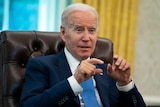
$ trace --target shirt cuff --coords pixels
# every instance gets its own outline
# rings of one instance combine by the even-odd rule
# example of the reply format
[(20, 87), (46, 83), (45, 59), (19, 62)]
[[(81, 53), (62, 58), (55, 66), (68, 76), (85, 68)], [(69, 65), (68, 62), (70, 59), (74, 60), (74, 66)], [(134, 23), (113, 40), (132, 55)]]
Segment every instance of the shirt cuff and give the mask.
[(82, 88), (81, 86), (77, 81), (74, 76), (70, 76), (68, 79), (69, 85), (70, 83), (71, 88), (73, 91), (75, 95), (76, 96), (81, 93), (83, 89)]
[(134, 82), (132, 80), (130, 83), (124, 86), (119, 86), (117, 81), (116, 84), (116, 85), (119, 91), (127, 92), (134, 88)]

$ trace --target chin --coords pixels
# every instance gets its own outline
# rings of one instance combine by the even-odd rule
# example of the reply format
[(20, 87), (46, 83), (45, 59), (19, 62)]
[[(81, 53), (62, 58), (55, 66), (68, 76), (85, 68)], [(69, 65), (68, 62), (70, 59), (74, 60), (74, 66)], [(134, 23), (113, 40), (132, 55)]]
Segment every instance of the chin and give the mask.
[(88, 58), (89, 57), (91, 56), (89, 55), (88, 55), (81, 56), (81, 59), (84, 60)]
[(91, 56), (92, 53), (90, 52), (86, 52), (82, 51), (84, 52), (79, 53), (79, 57), (80, 56), (82, 60), (86, 59)]

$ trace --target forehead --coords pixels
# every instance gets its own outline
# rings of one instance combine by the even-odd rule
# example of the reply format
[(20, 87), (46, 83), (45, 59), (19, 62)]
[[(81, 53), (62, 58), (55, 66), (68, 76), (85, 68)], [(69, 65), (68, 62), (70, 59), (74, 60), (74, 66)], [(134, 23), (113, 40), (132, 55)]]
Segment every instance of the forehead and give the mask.
[(77, 11), (72, 11), (69, 15), (68, 19), (68, 23), (70, 26), (73, 25), (88, 26), (97, 27), (98, 22), (96, 21), (98, 20), (96, 14), (94, 12), (90, 11), (81, 11), (75, 10)]

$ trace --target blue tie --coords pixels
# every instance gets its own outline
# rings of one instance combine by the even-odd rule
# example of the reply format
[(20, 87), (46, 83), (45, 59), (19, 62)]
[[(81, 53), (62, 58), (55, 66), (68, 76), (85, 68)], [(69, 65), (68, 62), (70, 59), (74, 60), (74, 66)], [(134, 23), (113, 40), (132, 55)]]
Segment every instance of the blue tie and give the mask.
[(81, 83), (82, 89), (83, 87), (83, 92), (81, 94), (83, 101), (85, 105), (85, 107), (100, 107), (100, 105), (99, 105), (97, 100), (96, 97), (94, 88), (93, 83), (92, 77), (87, 80)]

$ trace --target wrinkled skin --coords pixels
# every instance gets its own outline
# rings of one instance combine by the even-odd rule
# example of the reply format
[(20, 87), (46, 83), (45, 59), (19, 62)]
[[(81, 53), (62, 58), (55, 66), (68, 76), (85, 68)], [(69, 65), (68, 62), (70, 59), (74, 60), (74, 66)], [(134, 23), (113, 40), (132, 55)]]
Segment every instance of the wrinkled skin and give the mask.
[[(62, 39), (65, 43), (67, 50), (76, 58), (80, 61), (81, 61), (81, 63), (74, 74), (75, 79), (80, 83), (86, 80), (92, 76), (98, 74), (103, 75), (103, 73), (101, 69), (96, 68), (94, 64), (102, 64), (104, 63), (102, 60), (94, 58), (88, 59), (94, 51), (97, 39), (98, 27), (98, 20), (95, 14), (91, 11), (80, 11), (76, 10), (72, 12), (71, 12), (68, 18), (68, 27), (61, 26), (61, 37)], [(131, 81), (130, 77), (130, 73), (131, 71), (130, 66), (126, 60), (121, 57), (117, 55), (116, 54), (113, 58), (114, 62), (111, 66), (111, 64), (108, 64), (108, 73), (111, 77), (117, 81), (119, 85), (124, 86), (122, 85), (126, 85)]]

